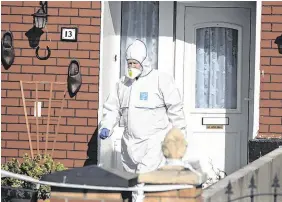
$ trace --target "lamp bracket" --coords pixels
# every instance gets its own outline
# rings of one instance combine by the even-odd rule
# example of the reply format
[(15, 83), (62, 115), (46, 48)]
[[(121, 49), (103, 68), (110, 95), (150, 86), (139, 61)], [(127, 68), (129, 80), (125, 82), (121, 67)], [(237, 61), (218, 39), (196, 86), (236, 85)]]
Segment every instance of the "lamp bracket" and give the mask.
[(40, 1), (40, 5), (43, 11), (47, 16), (48, 14), (48, 1)]

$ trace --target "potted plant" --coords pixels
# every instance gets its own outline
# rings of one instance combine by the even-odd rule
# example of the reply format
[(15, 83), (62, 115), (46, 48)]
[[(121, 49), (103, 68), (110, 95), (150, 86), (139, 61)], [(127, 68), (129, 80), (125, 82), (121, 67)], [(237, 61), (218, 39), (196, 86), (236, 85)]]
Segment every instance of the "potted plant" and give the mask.
[[(38, 190), (36, 184), (13, 178), (6, 177), (1, 179), (1, 191), (2, 193), (1, 202), (11, 202), (24, 201), (29, 202), (27, 201), (33, 202), (38, 200), (36, 199), (41, 199), (46, 200), (44, 199), (50, 198), (50, 186), (44, 185), (40, 185)], [(55, 162), (50, 155), (36, 155), (33, 159), (26, 154), (25, 154), (23, 158), (23, 162), (21, 163), (16, 159), (14, 158), (10, 161), (7, 162), (0, 167), (4, 170), (18, 174), (25, 175), (36, 179), (40, 179), (43, 175), (53, 173), (51, 172), (61, 171), (66, 169), (63, 164)]]

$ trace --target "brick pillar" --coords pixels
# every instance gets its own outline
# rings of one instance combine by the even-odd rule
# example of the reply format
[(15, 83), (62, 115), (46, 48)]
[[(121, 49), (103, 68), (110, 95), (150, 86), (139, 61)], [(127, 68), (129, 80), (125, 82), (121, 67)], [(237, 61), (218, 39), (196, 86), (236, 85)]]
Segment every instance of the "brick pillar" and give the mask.
[(144, 202), (202, 202), (202, 198), (201, 196), (202, 192), (202, 188), (198, 188), (194, 187), (192, 188), (180, 190), (171, 191), (159, 192), (154, 192), (148, 193), (150, 192), (145, 193), (145, 198)]
[(272, 151), (282, 145), (281, 137), (282, 137), (282, 87), (282, 55), (278, 53), (277, 44), (274, 43), (276, 38), (282, 34), (282, 26), (280, 23), (282, 20), (282, 1), (263, 1), (262, 4), (261, 29), (261, 48), (260, 69), (263, 73), (260, 77), (260, 108), (259, 129), (258, 134), (255, 139), (249, 141), (249, 163)]
[(260, 120), (259, 133), (257, 138), (268, 139), (270, 138), (275, 139), (282, 137), (282, 93), (282, 55), (278, 53), (277, 44), (274, 43), (276, 37), (280, 36), (282, 32), (282, 25), (280, 24), (282, 20), (282, 1), (263, 1), (262, 3), (261, 46), (261, 56), (260, 69), (265, 73), (261, 75), (260, 104)]
[[(85, 199), (89, 199), (94, 200), (97, 202), (109, 202), (107, 201), (116, 202), (131, 202), (130, 192), (128, 192), (129, 198), (123, 198), (121, 193), (117, 192), (105, 191), (100, 191), (96, 190), (88, 193), (84, 193), (61, 191), (57, 190), (56, 192), (51, 192), (51, 197), (50, 202), (64, 202), (66, 197), (69, 202), (79, 202)], [(201, 196), (202, 192), (202, 188), (191, 187), (186, 189), (169, 191), (155, 192), (145, 192), (145, 197), (144, 202), (202, 202), (202, 198)]]
[[(86, 190), (84, 193), (79, 191), (80, 192), (73, 190), (65, 191), (61, 191), (57, 190), (56, 192), (51, 191), (51, 195), (50, 202), (65, 202), (65, 199), (68, 199), (69, 202), (85, 202), (84, 198), (85, 199), (97, 202), (122, 202), (124, 201), (120, 192), (107, 191), (99, 190), (94, 190), (90, 193), (89, 189), (86, 193)], [(44, 201), (39, 201), (42, 202)]]

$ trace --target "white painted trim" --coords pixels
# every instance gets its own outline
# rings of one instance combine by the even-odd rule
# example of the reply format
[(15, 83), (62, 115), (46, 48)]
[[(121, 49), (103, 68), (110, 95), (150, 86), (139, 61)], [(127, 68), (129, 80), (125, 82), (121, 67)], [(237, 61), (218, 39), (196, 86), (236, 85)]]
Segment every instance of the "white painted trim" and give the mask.
[(262, 7), (262, 3), (260, 0), (256, 2), (256, 25), (255, 38), (255, 63), (254, 82), (254, 99), (253, 118), (253, 126), (252, 139), (256, 137), (258, 135), (259, 125), (259, 121), (260, 105), (259, 107), (260, 99), (260, 53), (261, 33), (261, 21)]
[(249, 90), (248, 94), (249, 102), (249, 113), (248, 120), (249, 124), (248, 129), (248, 140), (252, 139), (253, 127), (254, 119), (253, 121), (254, 99), (254, 87), (255, 69), (255, 42), (256, 24), (256, 5), (254, 5), (252, 9), (251, 7), (251, 35), (250, 54), (250, 69), (251, 71), (249, 73)]
[[(120, 68), (119, 56), (120, 52), (120, 23), (116, 24), (116, 21), (118, 21), (120, 16), (120, 2), (113, 2), (106, 1), (101, 3), (101, 28), (100, 35), (101, 33), (100, 44), (100, 61), (99, 84), (99, 100), (98, 119), (98, 123), (102, 120), (102, 115), (103, 105), (107, 98), (109, 94), (115, 87), (115, 83), (119, 80)], [(105, 140), (101, 141), (98, 137), (98, 163), (102, 164), (106, 167), (113, 167), (114, 165), (112, 161), (113, 156), (111, 151), (113, 150), (114, 145), (114, 141), (115, 136), (112, 135), (111, 137)], [(117, 59), (115, 62), (115, 55), (117, 55)], [(117, 126), (114, 130), (118, 130)]]
[(159, 4), (159, 27), (158, 58), (158, 68), (161, 72), (165, 72), (172, 76), (174, 76), (174, 52), (173, 31), (173, 2), (171, 1), (160, 1)]
[[(103, 0), (101, 3), (101, 14), (100, 37), (100, 54), (99, 74), (99, 88), (98, 97), (99, 95), (98, 102), (98, 123), (100, 123), (102, 115), (103, 103), (102, 98), (103, 96), (102, 91), (103, 93), (103, 88), (101, 84), (103, 83), (103, 77), (101, 76), (103, 73), (103, 52), (103, 44), (104, 46), (103, 39), (104, 19), (105, 15), (104, 14), (104, 7), (105, 2)], [(101, 163), (100, 158), (101, 145), (100, 138), (96, 137), (98, 138), (97, 151), (97, 161), (98, 165)]]
[(175, 70), (177, 67), (177, 71), (175, 71), (175, 82), (179, 90), (183, 100), (184, 98), (184, 89), (182, 83), (184, 80), (184, 61), (185, 43), (184, 38), (185, 22), (184, 17), (185, 19), (185, 7), (183, 6), (178, 2), (177, 1), (177, 6), (176, 25), (176, 30), (180, 30), (178, 31), (176, 31), (176, 36), (175, 47), (176, 45), (175, 52)]

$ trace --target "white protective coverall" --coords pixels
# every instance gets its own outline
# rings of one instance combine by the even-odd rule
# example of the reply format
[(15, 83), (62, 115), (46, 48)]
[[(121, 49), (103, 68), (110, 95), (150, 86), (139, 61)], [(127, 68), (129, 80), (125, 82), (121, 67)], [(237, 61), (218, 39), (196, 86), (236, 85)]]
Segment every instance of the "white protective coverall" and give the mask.
[(138, 61), (142, 66), (142, 72), (139, 78), (133, 80), (124, 75), (116, 85), (116, 87), (106, 100), (103, 110), (103, 116), (99, 129), (106, 128), (112, 132), (114, 127), (120, 120), (122, 126), (124, 126), (124, 131), (121, 142), (121, 152), (123, 167), (127, 172), (140, 173), (149, 172), (157, 169), (165, 164), (165, 159), (161, 149), (164, 138), (172, 126), (180, 129), (186, 137), (186, 124), (181, 97), (172, 77), (164, 73), (161, 73), (157, 70), (153, 69), (148, 65), (142, 64), (146, 57), (146, 47), (143, 42), (136, 40), (127, 50), (127, 59), (133, 59)]

